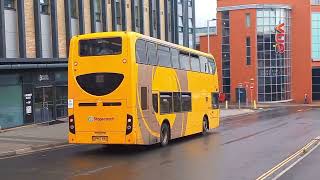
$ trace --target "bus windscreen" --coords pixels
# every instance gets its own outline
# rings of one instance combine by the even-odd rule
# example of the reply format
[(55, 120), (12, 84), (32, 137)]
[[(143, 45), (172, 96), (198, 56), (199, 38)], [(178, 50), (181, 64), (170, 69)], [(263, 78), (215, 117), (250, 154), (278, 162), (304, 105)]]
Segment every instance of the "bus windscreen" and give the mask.
[(80, 40), (79, 43), (80, 48), (79, 46), (80, 52), (79, 53), (81, 57), (92, 56), (97, 56), (114, 55), (118, 55), (122, 53), (122, 40), (120, 37), (116, 37), (114, 38), (106, 38), (92, 39)]

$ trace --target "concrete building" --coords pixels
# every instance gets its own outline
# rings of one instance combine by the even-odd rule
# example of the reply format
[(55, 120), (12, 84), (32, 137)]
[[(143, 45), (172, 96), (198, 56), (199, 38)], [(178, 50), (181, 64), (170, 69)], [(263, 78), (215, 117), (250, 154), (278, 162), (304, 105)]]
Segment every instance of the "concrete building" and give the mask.
[[(239, 97), (242, 102), (256, 100), (261, 103), (280, 102), (287, 102), (304, 103), (305, 99), (309, 102), (320, 100), (320, 0), (315, 0), (218, 0), (218, 34), (210, 36), (211, 51), (216, 58), (218, 65), (221, 79), (220, 86), (222, 91), (228, 95), (229, 99), (233, 102), (238, 101)], [(201, 50), (207, 51), (207, 37), (203, 36), (201, 39)]]
[(194, 0), (0, 0), (0, 129), (9, 128), (27, 124), (47, 122), (67, 116), (67, 67), (68, 45), (73, 35), (106, 31), (134, 31), (193, 48), (195, 44), (195, 15)]

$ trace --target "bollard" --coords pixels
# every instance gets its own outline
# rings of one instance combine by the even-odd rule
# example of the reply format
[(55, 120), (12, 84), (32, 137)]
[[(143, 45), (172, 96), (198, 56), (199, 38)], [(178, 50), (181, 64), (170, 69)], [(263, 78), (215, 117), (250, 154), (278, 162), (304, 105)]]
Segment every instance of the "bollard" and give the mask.
[(256, 111), (257, 107), (256, 100), (254, 100), (253, 109), (255, 109)]
[(225, 101), (225, 109), (228, 109), (228, 101)]

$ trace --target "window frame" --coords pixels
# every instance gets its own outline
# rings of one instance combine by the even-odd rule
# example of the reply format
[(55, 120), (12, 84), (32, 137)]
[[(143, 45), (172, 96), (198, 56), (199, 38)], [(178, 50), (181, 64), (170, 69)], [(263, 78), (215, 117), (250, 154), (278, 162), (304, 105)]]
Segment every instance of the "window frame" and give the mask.
[[(182, 51), (180, 51), (179, 55), (180, 69), (183, 70), (187, 71), (191, 71), (190, 56), (190, 54)], [(188, 64), (183, 64), (184, 60), (182, 59), (185, 59), (181, 57), (188, 57)], [(184, 65), (188, 65), (188, 69), (185, 68)]]
[(79, 19), (79, 6), (78, 2), (79, 4), (78, 0), (71, 0), (70, 3), (71, 18), (75, 19)]
[[(135, 45), (136, 43), (135, 47), (136, 59), (136, 63), (140, 64), (144, 64), (147, 65), (148, 63), (147, 48), (146, 46), (147, 42), (143, 39), (137, 39)], [(141, 62), (139, 57), (138, 54), (139, 54), (138, 51), (138, 47), (137, 49), (138, 42), (142, 42), (144, 43), (144, 47), (143, 51), (144, 49), (144, 54), (145, 62)]]
[[(160, 115), (173, 114), (173, 93), (171, 92), (160, 92), (159, 95), (159, 100), (160, 108), (159, 106), (160, 111)], [(169, 104), (169, 111), (167, 112), (163, 112), (161, 106), (162, 106), (161, 102), (162, 104), (162, 98), (161, 96), (170, 96), (166, 98), (170, 99), (168, 98), (170, 98), (171, 101), (168, 102), (172, 104)], [(170, 97), (171, 94), (171, 99)], [(162, 97), (164, 98), (166, 97)]]
[[(154, 66), (158, 66), (158, 55), (157, 48), (158, 44), (154, 42), (148, 41), (146, 41), (147, 55), (147, 64), (150, 65)], [(149, 47), (148, 45), (150, 44), (156, 46), (154, 47), (155, 55), (156, 63), (155, 61), (152, 65), (150, 62), (149, 57)]]
[[(181, 92), (181, 112), (192, 112), (192, 93), (190, 92)], [(190, 107), (186, 110), (184, 109), (186, 106), (183, 100), (183, 96), (186, 95), (190, 96)]]
[(152, 102), (153, 110), (155, 113), (159, 113), (159, 93), (152, 93)]
[[(165, 67), (172, 68), (171, 53), (171, 48), (160, 44), (158, 44), (157, 47), (157, 54), (158, 62), (158, 66), (163, 67)], [(160, 58), (160, 52), (163, 53), (167, 53), (167, 54), (169, 57), (169, 61), (170, 65), (169, 66), (159, 63), (162, 62)]]
[[(40, 14), (46, 15), (50, 15), (51, 11), (50, 13), (50, 5), (51, 5), (49, 0), (39, 0), (39, 2), (40, 10), (39, 8)], [(44, 7), (47, 6), (47, 12), (43, 11), (43, 7)]]
[[(4, 0), (4, 9), (7, 10), (14, 10), (15, 11), (17, 7), (16, 6), (16, 0), (9, 0)], [(8, 7), (8, 4), (13, 4), (12, 5), (12, 7)], [(8, 1), (9, 1), (11, 2), (9, 3)]]

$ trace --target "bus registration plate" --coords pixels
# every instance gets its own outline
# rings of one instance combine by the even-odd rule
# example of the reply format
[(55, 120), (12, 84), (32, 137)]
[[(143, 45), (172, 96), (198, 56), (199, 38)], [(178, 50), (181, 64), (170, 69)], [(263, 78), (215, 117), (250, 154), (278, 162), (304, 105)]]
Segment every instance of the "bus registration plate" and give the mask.
[(107, 142), (108, 140), (108, 136), (92, 136), (92, 141), (95, 142)]

